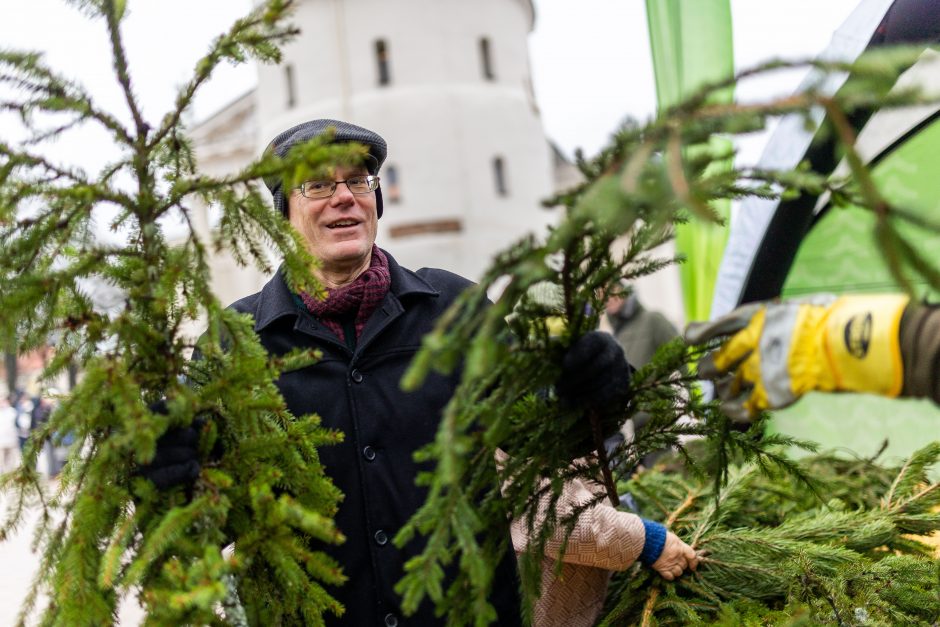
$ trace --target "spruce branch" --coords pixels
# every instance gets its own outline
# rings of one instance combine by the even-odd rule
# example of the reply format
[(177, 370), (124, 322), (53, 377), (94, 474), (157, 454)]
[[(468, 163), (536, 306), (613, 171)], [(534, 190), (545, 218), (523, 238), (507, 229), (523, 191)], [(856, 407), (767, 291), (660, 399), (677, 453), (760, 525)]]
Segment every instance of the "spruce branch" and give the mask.
[[(437, 466), (420, 480), (430, 488), (427, 501), (396, 540), (399, 544), (423, 533), (433, 546), (412, 561), (397, 589), (413, 603), (430, 595), (453, 624), (469, 623), (467, 603), (453, 601), (433, 574), (454, 560), (460, 568), (449, 589), (479, 593), (480, 563), (494, 569), (499, 555), (479, 551), (486, 541), (505, 538), (507, 518), (525, 521), (530, 540), (518, 563), (529, 602), (538, 591), (540, 553), (549, 537), (560, 530), (569, 535), (581, 513), (558, 510), (565, 479), (605, 477), (607, 497), (626, 491), (644, 498), (657, 516), (670, 519), (678, 533), (709, 554), (705, 576), (662, 585), (640, 569), (630, 570), (612, 603), (617, 615), (603, 624), (701, 620), (718, 615), (721, 603), (738, 603), (748, 611), (783, 612), (781, 605), (767, 606), (766, 599), (796, 599), (816, 609), (829, 598), (844, 617), (846, 598), (817, 583), (856, 565), (878, 561), (876, 546), (886, 545), (914, 556), (921, 549), (901, 537), (903, 528), (924, 530), (934, 523), (919, 509), (908, 514), (876, 508), (866, 498), (864, 514), (845, 511), (796, 516), (818, 505), (825, 486), (786, 450), (796, 447), (814, 451), (813, 443), (762, 433), (766, 418), (742, 434), (716, 404), (703, 402), (686, 373), (705, 347), (666, 346), (633, 379), (633, 401), (617, 409), (614, 424), (605, 427), (597, 417), (561, 410), (551, 392), (565, 347), (596, 324), (602, 295), (620, 280), (633, 280), (675, 261), (652, 258), (648, 250), (671, 237), (674, 225), (690, 220), (718, 221), (709, 204), (719, 199), (751, 197), (778, 198), (805, 193), (847, 198), (878, 215), (891, 213), (854, 148), (855, 134), (846, 126), (847, 114), (925, 101), (917, 92), (889, 93), (898, 76), (916, 60), (921, 51), (906, 48), (873, 55), (856, 64), (811, 62), (819, 80), (796, 95), (755, 104), (711, 105), (710, 95), (752, 75), (794, 65), (776, 61), (707, 87), (645, 126), (627, 122), (595, 159), (577, 158), (586, 181), (544, 202), (564, 207), (565, 215), (541, 242), (526, 237), (497, 255), (478, 286), (461, 297), (430, 333), (404, 381), (415, 387), (432, 368), (446, 374), (462, 363), (460, 387), (448, 406), (435, 442), (419, 454)], [(777, 117), (827, 110), (837, 145), (850, 155), (851, 181), (801, 167), (779, 170), (753, 167), (715, 168), (732, 154), (729, 148), (710, 145), (711, 136), (751, 132)], [(661, 449), (676, 449), (689, 477), (648, 486), (627, 481), (644, 455)], [(598, 445), (601, 435), (640, 412), (652, 417), (643, 429), (609, 455)], [(455, 538), (461, 524), (447, 512), (470, 495), (479, 505), (472, 529), (484, 542), (463, 546)], [(540, 283), (554, 284), (560, 293), (560, 306), (552, 311), (529, 302), (528, 291)], [(830, 74), (844, 72), (850, 77), (834, 96), (819, 87)], [(932, 276), (911, 248), (904, 264), (921, 276)], [(759, 493), (764, 510), (747, 508), (754, 486), (775, 485)], [(499, 449), (511, 455), (501, 469), (484, 465)], [(500, 282), (501, 298), (485, 308), (483, 294)], [(736, 568), (767, 579), (760, 586), (733, 573)], [(885, 237), (904, 237), (886, 220), (878, 221)], [(703, 440), (705, 452), (695, 456), (689, 449), (689, 437)], [(549, 332), (551, 316), (564, 318), (563, 331)], [(617, 238), (626, 238), (626, 249), (614, 255), (610, 247)], [(786, 595), (802, 580), (806, 598)], [(480, 447), (484, 449), (483, 463), (466, 459)], [(660, 590), (645, 613), (644, 604), (651, 590)], [(587, 453), (590, 463), (574, 466), (571, 461)], [(849, 548), (836, 545), (835, 529)], [(896, 611), (883, 603), (878, 612)], [(893, 250), (907, 250), (892, 241)]]
[[(20, 351), (55, 340), (57, 352), (42, 376), (50, 377), (77, 360), (84, 376), (27, 444), (23, 465), (3, 482), (17, 491), (0, 536), (14, 533), (36, 500), (41, 510), (35, 538), (42, 565), (20, 614), (25, 623), (39, 610), (44, 624), (111, 624), (119, 600), (136, 593), (152, 624), (218, 623), (221, 610), (259, 625), (286, 622), (322, 623), (324, 613), (343, 613), (326, 588), (344, 582), (342, 567), (317, 548), (344, 540), (332, 523), (340, 495), (325, 475), (317, 451), (340, 441), (341, 435), (324, 429), (316, 416), (290, 416), (274, 383), (285, 369), (308, 365), (315, 356), (299, 353), (269, 358), (247, 319), (223, 308), (211, 292), (205, 244), (196, 234), (188, 212), (196, 199), (220, 204), (227, 224), (214, 243), (237, 251), (242, 260), (267, 267), (266, 244), (281, 248), (290, 280), (316, 293), (320, 288), (308, 273), (313, 262), (298, 237), (251, 186), (260, 175), (303, 180), (339, 154), (350, 163), (362, 150), (316, 149), (283, 159), (264, 156), (238, 176), (214, 178), (200, 175), (181, 121), (181, 112), (221, 60), (276, 59), (277, 47), (295, 29), (283, 23), (290, 3), (270, 0), (222, 37), (155, 132), (141, 114), (121, 39), (122, 1), (80, 2), (84, 14), (106, 22), (114, 72), (134, 121), (132, 131), (123, 128), (77, 87), (46, 69), (37, 54), (0, 53), (0, 82), (18, 89), (22, 98), (6, 104), (21, 115), (33, 141), (23, 146), (0, 143), (0, 306), (3, 337), (15, 337)], [(201, 432), (202, 473), (191, 490), (158, 491), (136, 471), (153, 458), (157, 440), (170, 428), (191, 425)], [(108, 129), (123, 154), (95, 177), (41, 155), (40, 143), (91, 120)], [(61, 444), (66, 435), (75, 439), (55, 494), (50, 497), (33, 468), (43, 446)], [(103, 205), (121, 209), (110, 226), (127, 234), (123, 245), (97, 242), (92, 216)], [(178, 244), (169, 243), (159, 220), (171, 210), (181, 213), (187, 232)], [(30, 117), (37, 111), (66, 113), (70, 119), (50, 129), (36, 129)], [(210, 329), (196, 345), (202, 357), (194, 361), (185, 358), (194, 343), (183, 329), (202, 319)], [(96, 304), (93, 285), (105, 285), (119, 293), (117, 307)], [(223, 557), (221, 548), (235, 541), (235, 555)], [(41, 592), (50, 602), (38, 608)]]
[(130, 133), (116, 117), (96, 107), (91, 96), (85, 92), (78, 84), (59, 76), (42, 64), (40, 54), (0, 50), (0, 68), (6, 68), (5, 72), (0, 69), (0, 84), (5, 84), (15, 89), (24, 91), (33, 96), (25, 101), (10, 101), (10, 109), (18, 112), (23, 123), (28, 129), (36, 131), (31, 122), (32, 113), (37, 110), (50, 113), (72, 112), (80, 120), (97, 122), (123, 145), (128, 146), (133, 145), (133, 139)]
[[(695, 546), (705, 553), (696, 575), (673, 583), (648, 585), (640, 570), (617, 575), (610, 591), (608, 621), (650, 616), (661, 623), (682, 622), (676, 617), (696, 611), (704, 623), (724, 624), (716, 618), (730, 605), (746, 600), (754, 613), (768, 617), (782, 612), (787, 617), (796, 598), (817, 622), (829, 623), (833, 605), (844, 615), (854, 615), (859, 607), (875, 620), (920, 624), (928, 621), (939, 610), (934, 560), (905, 538), (908, 522), (902, 512), (884, 507), (893, 485), (900, 485), (914, 465), (921, 471), (939, 462), (935, 444), (916, 452), (905, 466), (894, 469), (876, 466), (872, 460), (837, 459), (826, 454), (802, 459), (804, 471), (814, 473), (830, 501), (825, 502), (794, 477), (784, 474), (766, 475), (750, 464), (732, 472), (732, 480), (723, 490), (720, 508), (705, 499), (698, 499), (679, 517), (665, 517), (681, 535), (691, 526), (701, 530), (693, 535)], [(638, 497), (642, 509), (650, 494), (672, 494), (674, 512), (683, 507), (682, 494), (663, 489), (692, 479), (704, 490), (710, 484), (687, 474), (685, 479), (655, 469), (637, 476), (623, 487)], [(915, 533), (928, 534), (940, 524), (940, 516), (934, 514)], [(919, 505), (930, 504), (935, 483), (918, 490)], [(862, 494), (868, 500), (852, 509), (846, 506)], [(918, 590), (934, 590), (932, 602), (918, 595)], [(669, 602), (661, 601), (661, 589), (674, 592)], [(895, 581), (886, 589), (882, 575)], [(916, 597), (921, 605), (911, 603)]]
[(284, 21), (289, 18), (293, 10), (293, 0), (279, 0), (261, 4), (248, 16), (235, 22), (225, 34), (218, 37), (212, 44), (209, 52), (196, 63), (194, 76), (179, 90), (173, 111), (167, 115), (149, 141), (151, 147), (155, 147), (178, 130), (182, 114), (189, 108), (196, 93), (209, 78), (221, 62), (244, 63), (250, 56), (267, 63), (278, 62), (280, 58), (279, 46), (286, 44), (300, 32), (296, 27), (284, 25)]

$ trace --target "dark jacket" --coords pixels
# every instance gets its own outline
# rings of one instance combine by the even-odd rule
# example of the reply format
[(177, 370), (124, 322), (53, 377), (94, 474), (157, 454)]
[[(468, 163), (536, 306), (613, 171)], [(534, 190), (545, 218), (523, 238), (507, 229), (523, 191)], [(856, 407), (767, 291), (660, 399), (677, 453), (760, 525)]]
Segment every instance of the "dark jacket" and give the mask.
[[(434, 438), (442, 410), (454, 392), (458, 377), (431, 373), (422, 387), (413, 393), (403, 393), (399, 384), (423, 337), (460, 292), (472, 284), (464, 278), (440, 269), (406, 270), (389, 255), (391, 287), (382, 304), (367, 323), (354, 351), (298, 304), (279, 271), (260, 292), (233, 303), (232, 308), (252, 315), (263, 346), (275, 356), (299, 347), (321, 349), (323, 358), (308, 368), (283, 374), (277, 383), (290, 410), (297, 416), (316, 412), (325, 426), (345, 433), (343, 443), (319, 449), (327, 473), (345, 496), (335, 520), (347, 541), (338, 547), (321, 547), (341, 563), (348, 580), (343, 586), (329, 590), (347, 609), (340, 621), (327, 616), (327, 624), (359, 625), (443, 625), (426, 602), (413, 617), (403, 617), (393, 588), (402, 576), (404, 563), (422, 549), (423, 542), (418, 539), (399, 551), (391, 539), (423, 502), (427, 490), (414, 486), (417, 472), (428, 468), (413, 461), (413, 453)], [(492, 601), (500, 616), (499, 625), (519, 624), (518, 589), (507, 526), (507, 556), (496, 575)]]
[(637, 369), (648, 364), (659, 347), (679, 335), (675, 327), (660, 313), (646, 310), (632, 294), (616, 313), (608, 316), (616, 339), (623, 349), (628, 362)]

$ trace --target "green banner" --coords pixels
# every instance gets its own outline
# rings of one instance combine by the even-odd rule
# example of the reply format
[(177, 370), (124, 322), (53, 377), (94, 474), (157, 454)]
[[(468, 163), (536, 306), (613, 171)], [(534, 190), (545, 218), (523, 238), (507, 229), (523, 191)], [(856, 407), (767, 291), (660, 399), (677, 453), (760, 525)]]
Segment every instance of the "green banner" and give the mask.
[[(664, 110), (678, 103), (708, 83), (719, 81), (732, 75), (734, 71), (732, 29), (730, 0), (647, 0), (646, 7), (659, 110)], [(676, 250), (687, 258), (680, 268), (680, 277), (687, 321), (708, 319), (715, 281), (727, 238), (728, 229), (694, 219), (676, 229)], [(731, 89), (714, 95), (713, 102), (731, 102), (734, 96)], [(726, 221), (730, 213), (730, 202), (712, 206)]]

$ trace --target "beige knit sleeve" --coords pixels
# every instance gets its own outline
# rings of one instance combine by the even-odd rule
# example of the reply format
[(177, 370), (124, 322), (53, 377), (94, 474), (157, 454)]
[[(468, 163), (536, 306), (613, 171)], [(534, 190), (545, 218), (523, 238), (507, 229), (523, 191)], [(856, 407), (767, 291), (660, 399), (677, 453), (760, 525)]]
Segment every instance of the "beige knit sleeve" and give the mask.
[[(641, 519), (633, 514), (617, 510), (605, 499), (600, 499), (592, 506), (582, 512), (565, 545), (565, 528), (558, 528), (546, 544), (544, 553), (548, 557), (568, 563), (616, 571), (627, 570), (641, 554), (645, 540), (645, 531)], [(560, 516), (566, 515), (604, 494), (604, 487), (599, 483), (580, 478), (567, 481), (557, 505), (557, 511)], [(514, 549), (518, 552), (524, 551), (530, 542), (525, 519), (514, 519), (511, 524), (511, 533)], [(536, 526), (540, 526), (544, 520), (549, 497), (546, 493), (540, 500), (536, 517)], [(498, 465), (507, 457), (500, 451), (497, 456)]]
[[(604, 605), (611, 571), (627, 569), (638, 558), (645, 541), (645, 530), (638, 516), (620, 511), (611, 506), (606, 499), (596, 500), (605, 493), (603, 486), (596, 482), (575, 479), (566, 482), (557, 506), (559, 514), (563, 516), (578, 507), (597, 500), (595, 504), (582, 512), (570, 536), (563, 556), (559, 555), (564, 544), (565, 529), (557, 529), (546, 545), (542, 559), (540, 595), (535, 601), (532, 610), (532, 627), (589, 627), (595, 623)], [(525, 551), (529, 543), (526, 520), (514, 518), (510, 528), (514, 550), (518, 553)], [(549, 497), (546, 495), (539, 500), (535, 523), (538, 528), (543, 522)], [(496, 451), (496, 462), (500, 468), (508, 457), (503, 451)]]
[[(557, 528), (543, 550), (546, 556), (569, 563), (615, 571), (627, 570), (641, 554), (645, 540), (645, 530), (639, 516), (614, 509), (605, 499), (583, 511), (565, 545), (565, 529)], [(565, 515), (575, 508), (591, 501), (595, 496), (584, 480), (571, 480), (565, 484), (558, 508), (560, 514)], [(524, 551), (529, 541), (525, 520), (512, 520), (511, 531), (514, 548), (518, 551)], [(536, 522), (540, 524), (545, 516), (541, 511)]]

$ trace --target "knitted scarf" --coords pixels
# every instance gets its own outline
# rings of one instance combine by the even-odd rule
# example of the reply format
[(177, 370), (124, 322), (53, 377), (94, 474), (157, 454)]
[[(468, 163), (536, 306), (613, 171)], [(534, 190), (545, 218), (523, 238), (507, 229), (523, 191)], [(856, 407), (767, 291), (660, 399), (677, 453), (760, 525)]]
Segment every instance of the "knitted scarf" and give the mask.
[(373, 244), (370, 267), (351, 283), (342, 287), (328, 290), (328, 297), (324, 300), (320, 300), (304, 292), (299, 294), (307, 309), (338, 337), (344, 339), (342, 319), (355, 315), (355, 334), (358, 340), (367, 321), (381, 303), (390, 286), (390, 277), (388, 259), (381, 249)]

